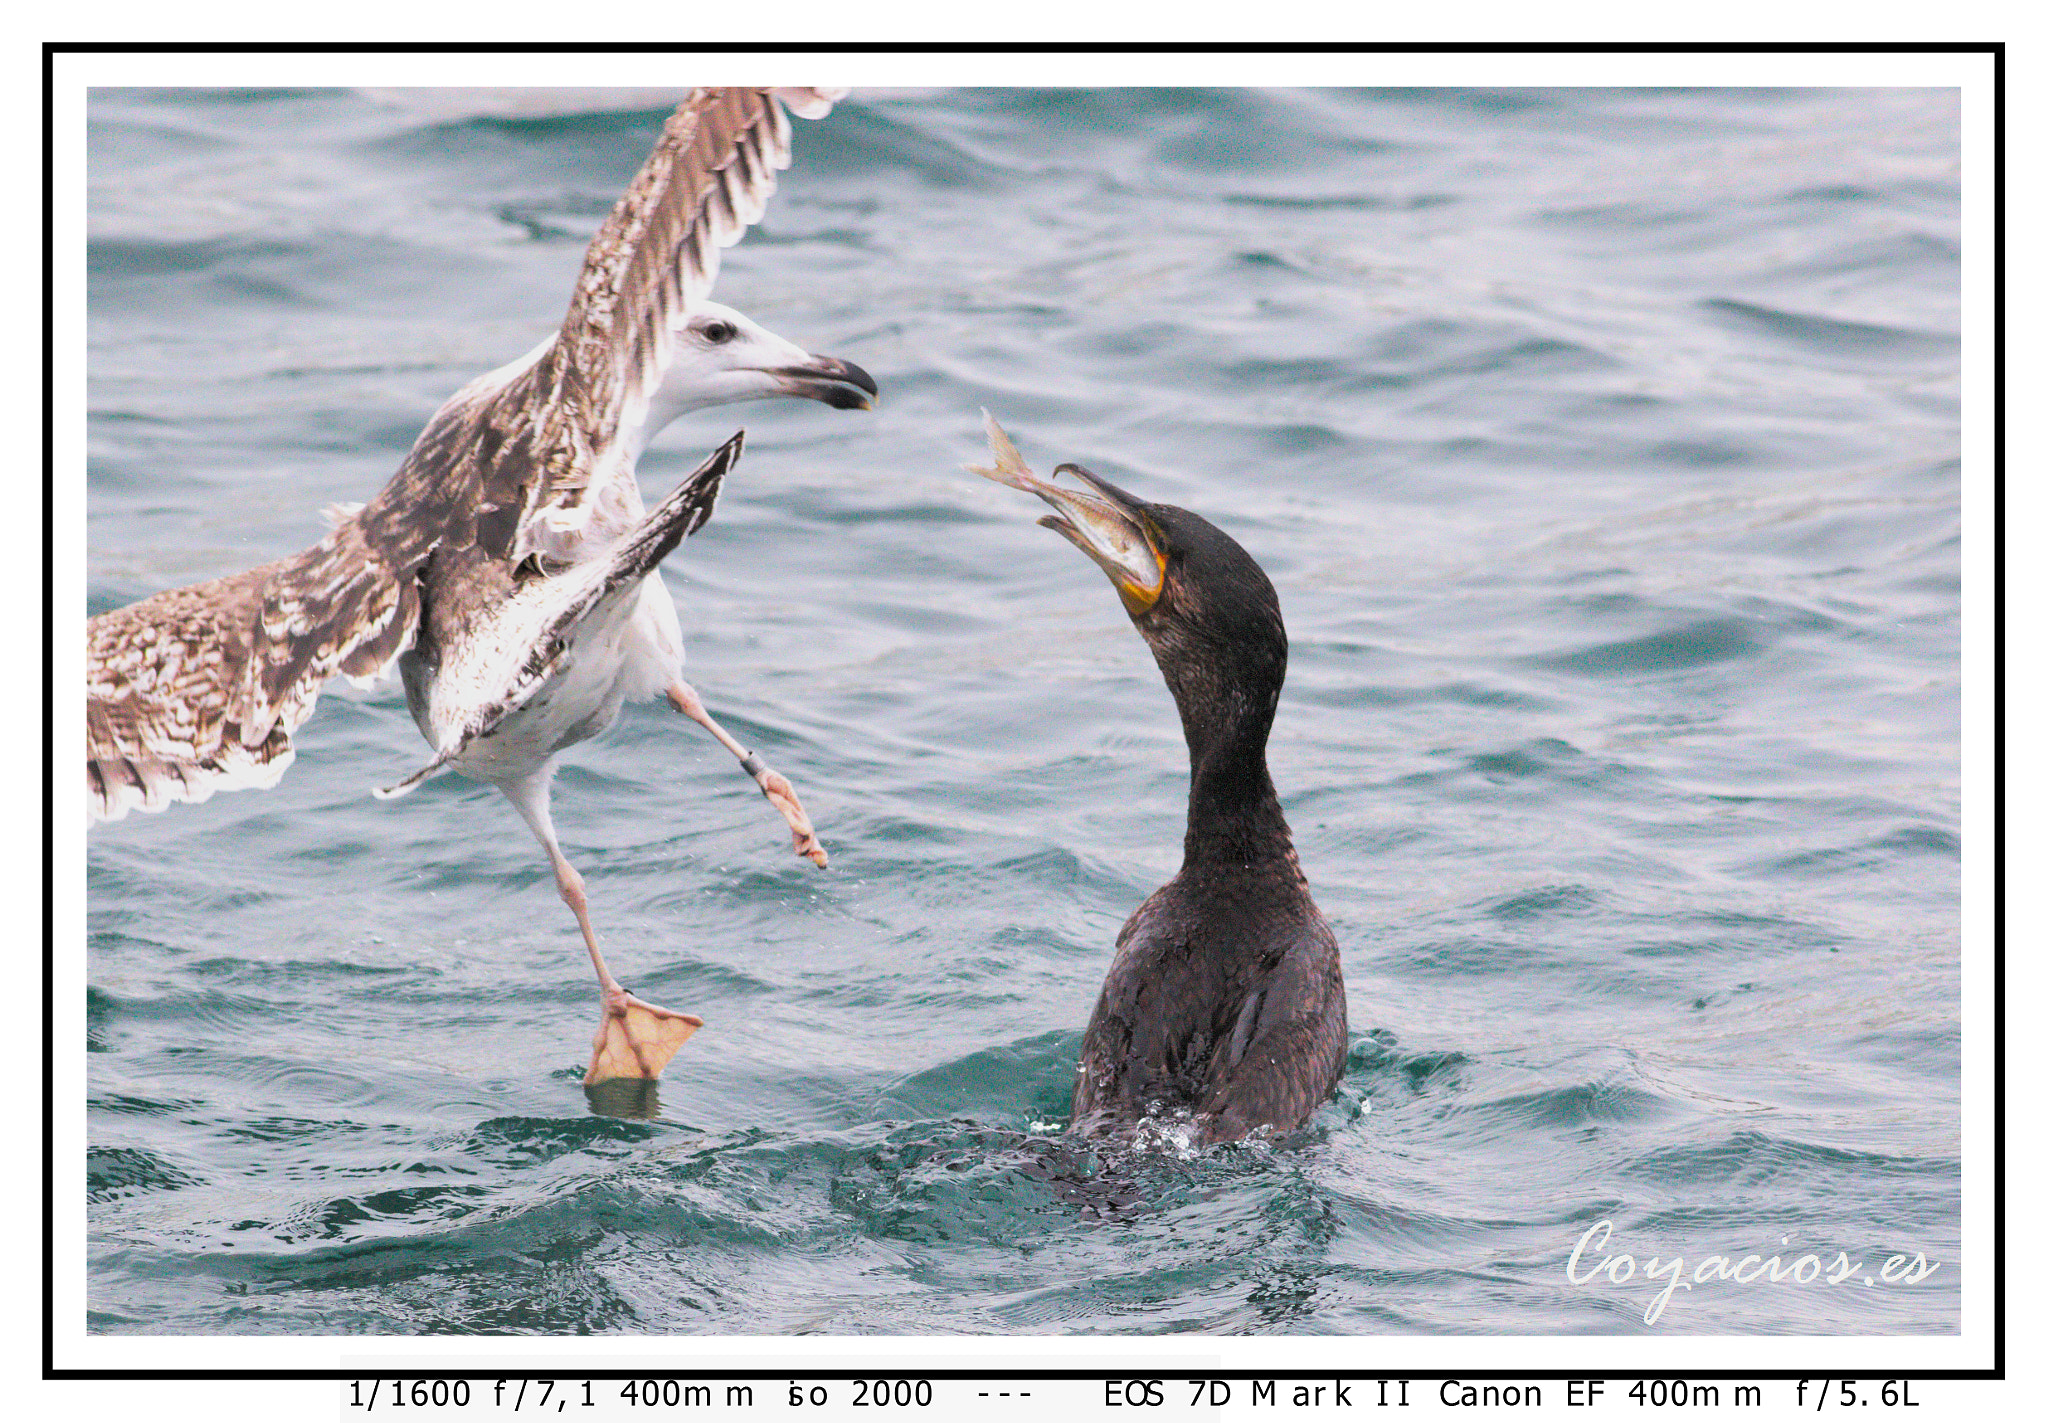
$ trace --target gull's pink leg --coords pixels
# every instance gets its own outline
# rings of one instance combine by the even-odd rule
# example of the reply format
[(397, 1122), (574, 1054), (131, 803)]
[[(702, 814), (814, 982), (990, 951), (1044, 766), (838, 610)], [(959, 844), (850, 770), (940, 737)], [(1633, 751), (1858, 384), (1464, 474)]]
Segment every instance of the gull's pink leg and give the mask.
[(696, 691), (686, 683), (679, 680), (667, 690), (668, 700), (675, 709), (701, 724), (740, 761), (741, 767), (756, 781), (763, 793), (784, 817), (792, 833), (795, 853), (810, 860), (821, 868), (827, 866), (828, 856), (818, 839), (810, 821), (789, 781), (745, 749), (711, 717)]
[(562, 853), (553, 829), (548, 804), (549, 768), (527, 781), (500, 786), (529, 824), (550, 859), (560, 896), (575, 916), (599, 982), (603, 1016), (593, 1041), (593, 1054), (584, 1080), (586, 1086), (614, 1078), (655, 1079), (675, 1054), (704, 1021), (693, 1014), (678, 1013), (638, 999), (615, 980), (608, 969), (590, 920), (583, 879)]

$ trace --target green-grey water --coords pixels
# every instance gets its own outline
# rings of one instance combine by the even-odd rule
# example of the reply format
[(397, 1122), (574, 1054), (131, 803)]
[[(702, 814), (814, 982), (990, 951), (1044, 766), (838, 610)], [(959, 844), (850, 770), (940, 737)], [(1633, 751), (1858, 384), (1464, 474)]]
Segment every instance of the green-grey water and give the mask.
[[(1958, 1328), (1958, 110), (1953, 90), (1848, 91), (872, 91), (796, 131), (797, 158), (763, 224), (729, 254), (717, 294), (798, 343), (864, 364), (885, 392), (873, 416), (784, 403), (705, 412), (673, 427), (641, 467), (657, 494), (742, 423), (750, 439), (713, 522), (669, 561), (696, 683), (716, 713), (795, 781), (835, 858), (822, 874), (790, 856), (777, 818), (701, 731), (655, 704), (565, 758), (555, 815), (619, 974), (641, 994), (708, 1019), (648, 1101), (590, 1100), (578, 1081), (596, 1006), (583, 949), (536, 846), (496, 792), (448, 777), (395, 804), (369, 799), (426, 754), (397, 691), (326, 696), (282, 785), (98, 829), (89, 852), (89, 1327), (133, 1333), (1948, 1332)], [(644, 96), (116, 90), (91, 105), (89, 611), (273, 558), (319, 538), (321, 505), (369, 496), (453, 388), (525, 350), (559, 319), (584, 242), (646, 153), (662, 109)], [(1082, 1153), (1059, 1145), (1079, 1038), (1123, 916), (1176, 866), (1186, 780), (1177, 719), (1155, 668), (1100, 574), (1032, 519), (1035, 501), (969, 476), (987, 405), (1042, 472), (1068, 458), (1229, 529), (1274, 577), (1293, 647), (1271, 758), (1306, 871), (1345, 951), (1353, 1048), (1339, 1095), (1296, 1136), (1198, 1152)], [(1940, 1261), (1918, 1284), (1697, 1286), (1645, 1325), (1650, 1288), (1566, 1278), (1573, 1243), (1607, 1219), (1615, 1252)]]

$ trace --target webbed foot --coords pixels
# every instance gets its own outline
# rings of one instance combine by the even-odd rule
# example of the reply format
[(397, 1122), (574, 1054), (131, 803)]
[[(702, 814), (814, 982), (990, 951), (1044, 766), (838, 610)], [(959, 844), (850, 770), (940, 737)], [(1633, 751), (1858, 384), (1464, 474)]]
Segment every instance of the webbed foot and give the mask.
[(704, 1022), (694, 1014), (680, 1013), (644, 1002), (623, 989), (604, 995), (604, 1014), (593, 1042), (593, 1055), (583, 1083), (588, 1086), (614, 1079), (656, 1079), (675, 1054)]

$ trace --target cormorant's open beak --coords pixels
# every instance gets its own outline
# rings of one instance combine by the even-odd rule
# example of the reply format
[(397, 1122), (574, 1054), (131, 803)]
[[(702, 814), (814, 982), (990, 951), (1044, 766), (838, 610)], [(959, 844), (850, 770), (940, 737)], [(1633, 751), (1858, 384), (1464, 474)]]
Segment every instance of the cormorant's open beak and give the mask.
[(1057, 511), (1037, 521), (1061, 534), (1101, 567), (1134, 617), (1151, 609), (1164, 589), (1166, 561), (1153, 525), (1141, 502), (1080, 466), (1069, 463), (1056, 467), (1054, 474), (1071, 473), (1089, 483), (1094, 492), (1056, 485), (1032, 475), (999, 425), (984, 411), (995, 468), (968, 466), (970, 471), (1037, 495)]
[(1039, 524), (1060, 533), (1102, 568), (1118, 591), (1128, 611), (1135, 616), (1152, 608), (1164, 588), (1166, 560), (1154, 540), (1151, 523), (1137, 500), (1077, 464), (1067, 463), (1055, 467), (1054, 476), (1068, 472), (1088, 482), (1098, 492), (1094, 495), (1049, 484), (1037, 492), (1058, 511), (1040, 518)]
[(827, 356), (816, 356), (801, 364), (772, 369), (767, 373), (777, 379), (781, 393), (818, 400), (836, 409), (874, 409), (879, 393), (876, 382), (866, 371), (854, 363)]

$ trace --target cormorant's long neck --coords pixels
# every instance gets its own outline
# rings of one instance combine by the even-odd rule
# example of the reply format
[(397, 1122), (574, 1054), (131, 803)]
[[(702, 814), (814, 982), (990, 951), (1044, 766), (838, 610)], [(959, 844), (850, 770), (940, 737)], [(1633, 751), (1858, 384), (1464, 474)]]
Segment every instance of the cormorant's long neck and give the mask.
[(1186, 864), (1209, 863), (1252, 864), (1292, 858), (1291, 833), (1269, 774), (1262, 735), (1256, 747), (1226, 745), (1212, 748), (1207, 755), (1190, 757), (1191, 783), (1183, 859)]
[(1184, 850), (1185, 865), (1250, 865), (1293, 859), (1291, 834), (1268, 770), (1266, 748), (1279, 690), (1277, 676), (1266, 686), (1216, 677), (1214, 667), (1164, 669), (1180, 710), (1190, 761), (1190, 790)]

